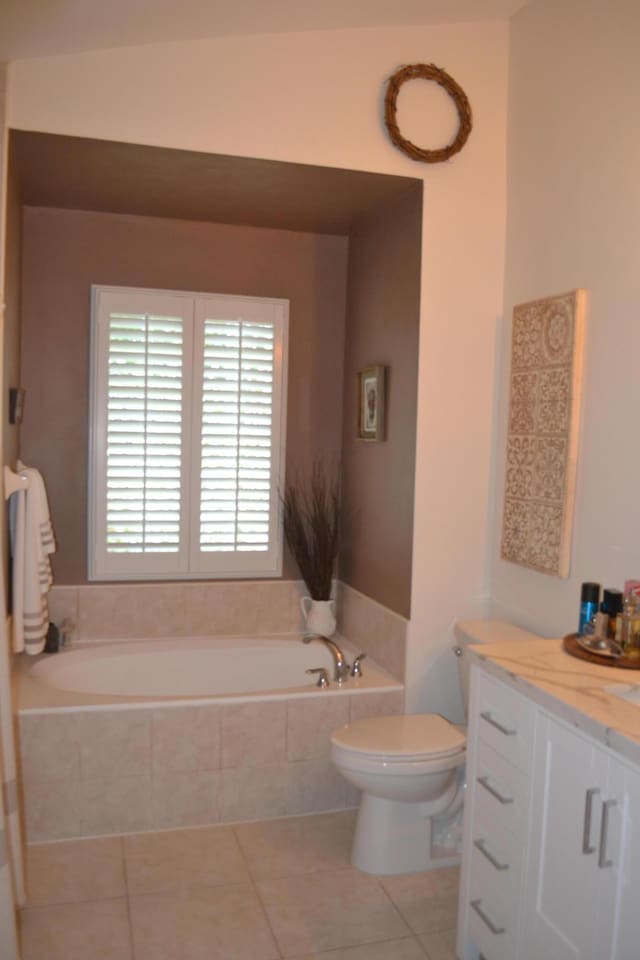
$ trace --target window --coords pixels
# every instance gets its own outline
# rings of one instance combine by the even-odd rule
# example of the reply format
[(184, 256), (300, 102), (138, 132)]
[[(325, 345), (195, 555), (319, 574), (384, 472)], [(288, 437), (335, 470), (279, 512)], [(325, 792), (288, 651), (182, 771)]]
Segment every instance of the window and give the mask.
[(92, 289), (92, 324), (89, 579), (156, 579), (210, 577), (268, 577), (281, 573), (282, 540), (278, 497), (284, 462), (288, 302), (283, 300), (119, 288), (98, 286)]

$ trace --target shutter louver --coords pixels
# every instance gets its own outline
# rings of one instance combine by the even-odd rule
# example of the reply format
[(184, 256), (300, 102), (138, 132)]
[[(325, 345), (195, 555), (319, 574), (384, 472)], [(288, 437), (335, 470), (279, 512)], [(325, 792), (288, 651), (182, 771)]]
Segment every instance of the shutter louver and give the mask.
[(232, 551), (267, 551), (270, 546), (270, 522), (273, 468), (272, 461), (273, 427), (274, 324), (247, 321), (206, 319), (204, 325), (200, 498), (200, 550), (205, 553)]
[(106, 549), (108, 553), (177, 553), (180, 546), (184, 336), (182, 318), (113, 312), (109, 315), (106, 462)]

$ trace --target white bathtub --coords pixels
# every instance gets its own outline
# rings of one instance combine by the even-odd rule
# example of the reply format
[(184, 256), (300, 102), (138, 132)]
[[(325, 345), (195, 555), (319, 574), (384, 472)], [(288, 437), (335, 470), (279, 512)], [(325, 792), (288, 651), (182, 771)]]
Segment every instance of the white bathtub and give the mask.
[[(117, 642), (94, 644), (42, 657), (23, 672), (22, 709), (40, 705), (28, 701), (45, 696), (44, 687), (56, 701), (55, 692), (78, 694), (82, 700), (86, 698), (115, 701), (195, 699), (208, 702), (232, 697), (242, 700), (361, 692), (400, 686), (371, 661), (365, 661), (363, 679), (350, 679), (341, 685), (331, 682), (330, 688), (316, 687), (317, 677), (305, 673), (310, 668), (325, 667), (333, 681), (333, 659), (327, 647), (317, 640), (305, 645), (300, 637), (272, 636), (257, 638), (221, 637)], [(72, 702), (65, 696), (64, 705), (71, 706)]]

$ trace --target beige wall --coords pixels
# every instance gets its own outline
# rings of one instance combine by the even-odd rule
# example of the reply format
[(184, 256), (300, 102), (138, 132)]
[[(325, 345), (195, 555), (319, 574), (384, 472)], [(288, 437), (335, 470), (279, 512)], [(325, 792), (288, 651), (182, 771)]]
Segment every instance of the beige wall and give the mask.
[[(15, 864), (11, 867), (11, 848), (17, 850), (16, 833), (21, 828), (15, 812), (10, 818), (4, 802), (5, 784), (15, 780), (14, 737), (13, 716), (15, 709), (11, 696), (11, 678), (14, 658), (9, 655), (9, 634), (5, 602), (6, 576), (6, 504), (2, 502), (0, 517), (0, 538), (2, 553), (0, 557), (0, 831), (3, 849), (9, 848), (9, 862), (0, 867), (0, 956), (9, 960), (18, 960), (18, 950), (13, 877), (21, 878), (21, 869)], [(0, 61), (0, 348), (4, 353), (7, 316), (5, 308), (10, 286), (7, 282), (9, 252), (5, 245), (6, 235), (7, 207), (10, 201), (7, 179), (7, 126), (8, 102), (7, 65)], [(0, 413), (4, 425), (7, 416), (5, 355), (0, 360)], [(5, 438), (3, 430), (3, 458), (6, 454)], [(22, 898), (23, 890), (19, 890), (17, 896)], [(0, 487), (4, 494), (4, 486), (1, 482)], [(18, 887), (23, 886), (18, 878)]]
[[(399, 28), (338, 30), (266, 36), (220, 38), (19, 61), (11, 64), (11, 123), (15, 128), (419, 177), (425, 184), (422, 242), (418, 404), (411, 613), (408, 637), (408, 707), (451, 713), (457, 689), (455, 662), (450, 653), (452, 620), (484, 612), (488, 587), (489, 493), (495, 363), (495, 330), (503, 295), (508, 25), (495, 22)], [(401, 64), (427, 60), (443, 66), (464, 87), (473, 108), (474, 130), (464, 150), (447, 164), (415, 164), (391, 145), (381, 120), (381, 102), (387, 77)], [(452, 137), (451, 120), (439, 124), (424, 108), (424, 96), (409, 97), (402, 107), (402, 127), (427, 146), (440, 146)]]
[[(409, 617), (411, 597), (411, 568), (416, 430), (418, 334), (419, 330), (422, 191), (419, 187), (402, 200), (363, 222), (350, 238), (345, 363), (343, 446), (343, 532), (339, 576), (344, 582), (404, 616)], [(356, 372), (375, 363), (387, 366), (385, 442), (360, 441), (356, 436), (357, 412)]]
[[(625, 579), (640, 576), (640, 544), (637, 507), (640, 448), (638, 437), (640, 333), (640, 125), (636, 122), (640, 89), (637, 42), (640, 35), (640, 5), (634, 0), (539, 0), (520, 12), (512, 22), (510, 85), (508, 231), (496, 487), (500, 491), (495, 518), (491, 587), (494, 611), (545, 635), (560, 635), (577, 629), (580, 582), (594, 579), (604, 586), (621, 587)], [(510, 317), (515, 303), (576, 288), (587, 288), (585, 375), (570, 577), (562, 581), (499, 560), (510, 343)]]
[[(54, 557), (55, 582), (59, 584), (86, 583), (89, 312), (90, 284), (97, 283), (289, 298), (290, 302), (290, 347), (287, 448), (287, 471), (292, 471), (321, 455), (338, 462), (342, 417), (342, 380), (347, 252), (347, 238), (174, 220), (28, 207), (24, 210), (22, 379), (28, 395), (20, 450), (24, 461), (41, 469), (47, 481), (59, 552)], [(296, 567), (286, 558), (284, 576), (297, 577)]]

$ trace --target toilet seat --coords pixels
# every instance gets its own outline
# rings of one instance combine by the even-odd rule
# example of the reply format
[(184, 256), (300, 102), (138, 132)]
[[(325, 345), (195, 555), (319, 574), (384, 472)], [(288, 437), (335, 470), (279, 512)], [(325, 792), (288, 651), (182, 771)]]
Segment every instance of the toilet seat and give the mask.
[(333, 733), (331, 750), (334, 761), (348, 768), (365, 772), (385, 769), (398, 775), (415, 775), (429, 771), (434, 772), (454, 767), (465, 761), (466, 736), (454, 725), (441, 716), (433, 714), (416, 714), (366, 718), (346, 725)]

